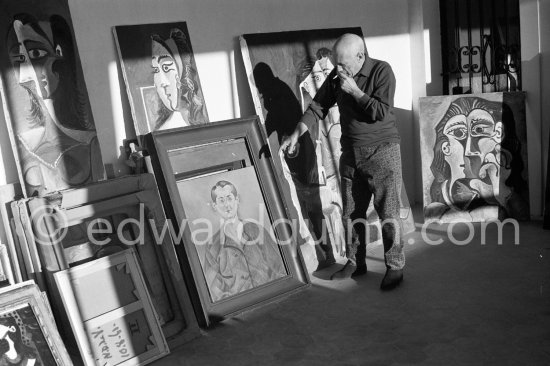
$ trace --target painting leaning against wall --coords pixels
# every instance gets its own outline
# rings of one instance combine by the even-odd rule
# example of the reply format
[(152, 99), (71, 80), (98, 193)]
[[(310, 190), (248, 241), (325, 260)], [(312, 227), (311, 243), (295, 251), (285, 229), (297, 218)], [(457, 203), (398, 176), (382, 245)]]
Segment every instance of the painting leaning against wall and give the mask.
[(494, 220), (507, 216), (520, 220), (529, 219), (529, 206), (525, 108), (525, 95), (521, 91), (472, 95), (439, 96), (420, 98), (420, 127), (425, 219), (436, 220), (443, 222), (461, 221), (466, 222), (480, 222)]
[[(277, 151), (284, 135), (290, 135), (333, 67), (331, 50), (338, 37), (346, 33), (353, 33), (362, 36), (361, 27), (254, 34), (245, 34), (240, 37), (241, 49), (256, 112), (265, 126), (272, 151)], [(306, 241), (323, 243), (315, 247), (320, 269), (334, 261), (332, 246), (338, 248), (344, 245), (344, 228), (342, 222), (342, 199), (340, 189), (339, 165), (341, 128), (339, 111), (336, 105), (330, 109), (326, 118), (318, 122), (317, 126), (300, 137), (297, 156), (286, 156), (274, 160), (278, 174), (286, 179), (285, 195), (290, 196), (301, 222), (300, 231)], [(414, 222), (404, 187), (401, 196), (401, 217), (404, 234), (414, 231)], [(367, 213), (369, 226), (369, 245), (380, 241), (380, 227), (372, 201)]]
[(7, 1), (0, 4), (0, 35), (4, 40), (0, 45), (0, 62), (1, 80), (0, 87), (7, 125), (15, 156), (21, 183), (27, 196), (39, 195), (104, 179), (104, 171), (100, 150), (72, 27), (67, 0), (40, 1), (36, 0)]
[(137, 135), (141, 136), (153, 131), (187, 126), (205, 123), (209, 121), (186, 23), (169, 23), (117, 26), (113, 30), (129, 99)]

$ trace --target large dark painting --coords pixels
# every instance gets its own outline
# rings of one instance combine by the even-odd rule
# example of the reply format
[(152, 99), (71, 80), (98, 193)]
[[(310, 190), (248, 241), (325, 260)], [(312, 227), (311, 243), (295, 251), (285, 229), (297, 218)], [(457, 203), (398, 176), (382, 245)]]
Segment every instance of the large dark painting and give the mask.
[(0, 2), (0, 47), (1, 93), (10, 137), (15, 152), (20, 179), (28, 196), (39, 195), (70, 187), (80, 186), (104, 178), (104, 170), (95, 128), (74, 36), (67, 0), (40, 1), (36, 0), (18, 0)]
[(208, 117), (186, 23), (170, 23), (118, 26), (114, 27), (114, 33), (137, 135), (144, 135), (149, 132), (153, 131), (199, 124), (208, 122)]
[(520, 92), (506, 92), (474, 95), (464, 95), (425, 97), (420, 100), (421, 152), (422, 157), (425, 218), (449, 222), (455, 221), (476, 222), (495, 220), (506, 216), (521, 219), (529, 219), (529, 206), (525, 106), (525, 94)]

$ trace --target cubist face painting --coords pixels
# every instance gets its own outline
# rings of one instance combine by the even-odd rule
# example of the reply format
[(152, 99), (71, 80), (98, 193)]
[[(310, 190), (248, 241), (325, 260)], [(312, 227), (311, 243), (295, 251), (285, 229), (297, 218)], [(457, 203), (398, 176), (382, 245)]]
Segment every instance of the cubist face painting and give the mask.
[(498, 180), (495, 181), (494, 177), (500, 177), (502, 166), (506, 169), (508, 157), (507, 152), (501, 149), (501, 145), (504, 134), (502, 121), (496, 121), (492, 113), (481, 105), (474, 102), (471, 108), (461, 108), (458, 104), (453, 104), (449, 107), (449, 111), (453, 110), (458, 111), (449, 118), (444, 122), (442, 131), (443, 135), (440, 147), (442, 153), (450, 171), (450, 176), (448, 177), (447, 196), (450, 201), (461, 206), (476, 198), (482, 198), (486, 200), (492, 200), (498, 193)]
[(55, 70), (55, 62), (63, 58), (63, 51), (59, 45), (55, 46), (53, 43), (53, 38), (51, 28), (49, 22), (43, 22), (23, 24), (20, 20), (16, 20), (13, 24), (13, 28), (8, 37), (8, 46), (11, 60), (18, 78), (20, 85), (32, 91), (41, 99), (51, 99), (59, 84), (59, 75)]
[(154, 78), (154, 83), (157, 92), (162, 102), (169, 110), (174, 111), (178, 110), (179, 90), (178, 86), (181, 85), (179, 69), (175, 56), (162, 44), (152, 39), (152, 66)]

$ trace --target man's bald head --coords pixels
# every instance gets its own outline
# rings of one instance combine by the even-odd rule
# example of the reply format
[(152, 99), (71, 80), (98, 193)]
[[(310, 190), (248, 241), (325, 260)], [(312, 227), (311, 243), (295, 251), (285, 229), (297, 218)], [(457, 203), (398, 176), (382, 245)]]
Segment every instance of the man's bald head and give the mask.
[(361, 37), (355, 34), (348, 33), (339, 37), (335, 43), (333, 49), (334, 58), (338, 71), (346, 74), (351, 77), (356, 75), (360, 71), (367, 56), (367, 53), (364, 41)]

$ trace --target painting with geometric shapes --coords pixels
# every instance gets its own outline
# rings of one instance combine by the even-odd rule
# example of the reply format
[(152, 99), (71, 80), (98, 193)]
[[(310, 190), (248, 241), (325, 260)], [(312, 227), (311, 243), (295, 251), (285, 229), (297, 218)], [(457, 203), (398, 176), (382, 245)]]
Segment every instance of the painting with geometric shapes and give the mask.
[(5, 42), (0, 42), (0, 61), (1, 79), (0, 88), (7, 125), (17, 163), (19, 176), (27, 196), (39, 195), (104, 179), (103, 163), (74, 36), (67, 0), (40, 1), (36, 0), (0, 2), (0, 35)]
[(525, 107), (525, 94), (521, 92), (503, 92), (472, 95), (461, 95), (426, 97), (420, 99), (420, 128), (425, 220), (437, 220), (441, 222), (481, 222), (495, 220), (505, 217), (510, 217), (520, 220), (529, 219), (529, 204)]
[(186, 22), (172, 23), (116, 26), (113, 30), (131, 109), (137, 136), (141, 136), (153, 131), (206, 123), (209, 121)]

